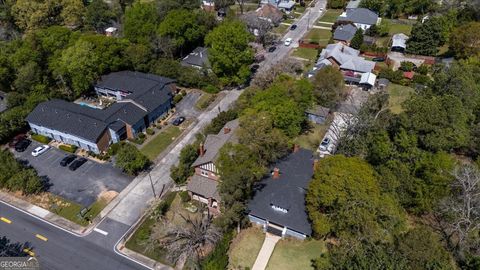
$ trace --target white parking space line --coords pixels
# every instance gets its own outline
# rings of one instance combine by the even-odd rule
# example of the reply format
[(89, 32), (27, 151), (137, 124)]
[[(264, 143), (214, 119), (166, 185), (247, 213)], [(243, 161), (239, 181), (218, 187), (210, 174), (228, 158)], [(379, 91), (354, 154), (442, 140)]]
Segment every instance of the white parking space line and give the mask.
[(102, 230), (97, 228), (94, 228), (94, 231), (99, 233), (105, 236), (109, 235), (108, 234), (108, 232)]

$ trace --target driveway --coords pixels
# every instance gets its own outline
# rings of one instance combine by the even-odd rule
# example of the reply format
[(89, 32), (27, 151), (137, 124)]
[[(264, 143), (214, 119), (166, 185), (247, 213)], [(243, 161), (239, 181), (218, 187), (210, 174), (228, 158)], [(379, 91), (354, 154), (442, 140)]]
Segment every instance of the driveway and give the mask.
[(187, 118), (195, 118), (199, 115), (199, 111), (195, 110), (195, 105), (200, 97), (202, 92), (198, 91), (191, 91), (175, 106), (176, 108), (176, 115), (183, 116)]
[(97, 200), (98, 196), (104, 191), (112, 191), (120, 192), (130, 183), (133, 178), (124, 174), (120, 169), (113, 167), (110, 163), (104, 164), (97, 163), (89, 160), (75, 171), (71, 171), (66, 167), (59, 166), (60, 161), (69, 154), (56, 148), (52, 148), (38, 157), (34, 157), (30, 154), (34, 148), (41, 144), (32, 140), (32, 143), (23, 153), (13, 152), (17, 159), (25, 161), (37, 170), (39, 176), (47, 176), (51, 185), (49, 189), (52, 193), (80, 204), (87, 207)]

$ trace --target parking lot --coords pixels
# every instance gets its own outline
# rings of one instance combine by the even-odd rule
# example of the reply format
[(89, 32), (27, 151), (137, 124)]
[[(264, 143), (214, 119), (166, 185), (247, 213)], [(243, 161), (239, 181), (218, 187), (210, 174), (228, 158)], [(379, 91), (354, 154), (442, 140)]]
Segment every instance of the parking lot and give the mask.
[(92, 204), (103, 191), (114, 191), (119, 192), (125, 188), (131, 181), (134, 178), (126, 175), (119, 169), (114, 167), (110, 163), (100, 164), (89, 160), (75, 171), (68, 170), (68, 166), (63, 168), (59, 163), (68, 153), (55, 148), (51, 148), (46, 152), (37, 157), (32, 157), (31, 152), (40, 144), (32, 140), (32, 143), (25, 151), (20, 153), (14, 151), (14, 155), (20, 160), (24, 160), (37, 170), (39, 176), (44, 176), (48, 177), (51, 186), (48, 190), (52, 193), (80, 204), (86, 207)]

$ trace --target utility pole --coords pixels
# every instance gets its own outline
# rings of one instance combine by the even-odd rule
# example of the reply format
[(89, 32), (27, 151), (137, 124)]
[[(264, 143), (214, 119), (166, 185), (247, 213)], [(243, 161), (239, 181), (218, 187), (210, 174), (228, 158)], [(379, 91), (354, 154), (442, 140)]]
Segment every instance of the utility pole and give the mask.
[(154, 185), (149, 171), (148, 174), (150, 181), (153, 194), (154, 198), (156, 198), (156, 195)]

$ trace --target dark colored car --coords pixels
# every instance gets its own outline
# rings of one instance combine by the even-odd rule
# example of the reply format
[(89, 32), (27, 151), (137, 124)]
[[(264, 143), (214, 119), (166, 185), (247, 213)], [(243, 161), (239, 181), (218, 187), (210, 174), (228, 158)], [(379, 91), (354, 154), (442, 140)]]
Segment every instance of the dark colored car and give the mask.
[(31, 143), (32, 142), (28, 139), (24, 139), (22, 140), (21, 140), (15, 144), (15, 150), (18, 152), (24, 152)]
[(251, 69), (251, 73), (252, 71), (253, 73), (257, 71), (258, 70), (260, 66), (257, 64), (253, 64), (255, 65), (252, 65), (250, 69)]
[(87, 162), (87, 159), (83, 158), (80, 158), (74, 161), (70, 164), (69, 168), (71, 171), (75, 171), (77, 169), (85, 163)]
[(290, 28), (290, 30), (295, 30), (297, 27), (296, 23), (295, 25), (294, 23)]
[(185, 121), (185, 117), (181, 116), (173, 120), (172, 124), (176, 126), (178, 126)]
[(269, 52), (273, 52), (277, 49), (275, 48), (277, 47), (273, 46), (269, 48), (268, 51)]
[(60, 161), (60, 165), (64, 167), (65, 167), (69, 164), (76, 159), (76, 155), (72, 155), (74, 154), (70, 155), (69, 155), (65, 157)]
[(24, 134), (18, 134), (20, 135), (16, 135), (9, 143), (9, 147), (15, 147), (16, 144), (21, 141), (25, 139), (26, 139), (26, 135)]
[(377, 62), (384, 62), (385, 60), (385, 58), (383, 57), (376, 57), (372, 59), (372, 61)]

